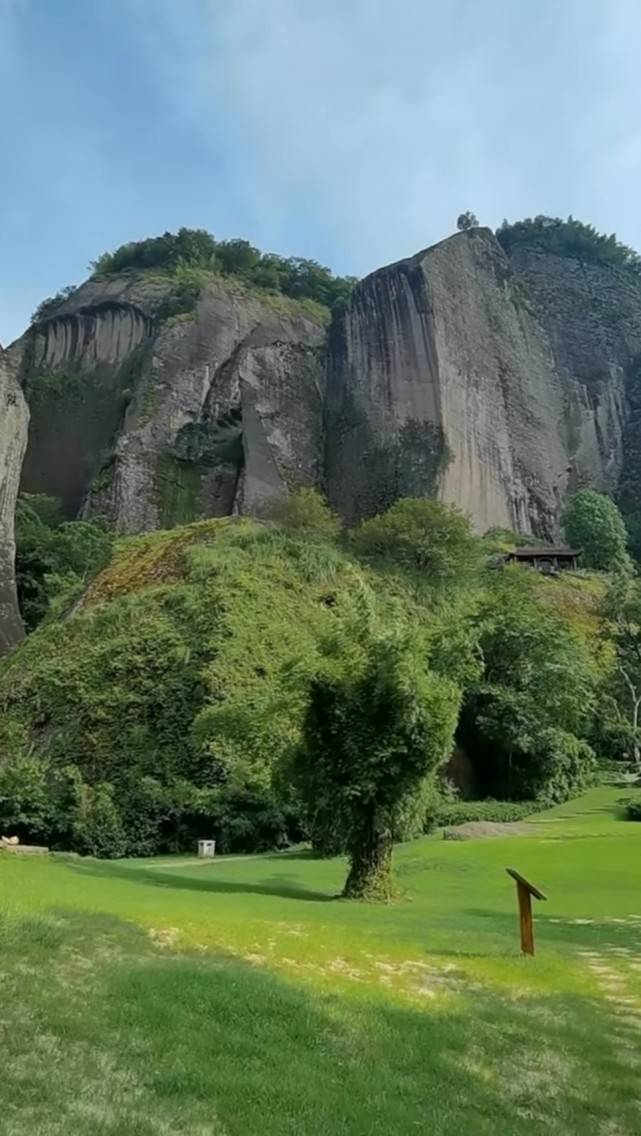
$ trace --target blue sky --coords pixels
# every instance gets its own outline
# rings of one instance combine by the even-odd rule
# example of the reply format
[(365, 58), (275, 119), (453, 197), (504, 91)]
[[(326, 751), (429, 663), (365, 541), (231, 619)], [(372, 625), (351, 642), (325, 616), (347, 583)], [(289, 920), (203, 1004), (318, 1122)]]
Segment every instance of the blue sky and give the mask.
[(89, 262), (108, 247), (184, 225), (206, 227), (219, 237), (245, 236), (264, 249), (316, 258), (339, 272), (361, 274), (443, 238), (453, 229), (457, 213), (470, 207), (487, 225), (539, 212), (577, 216), (641, 249), (641, 3), (637, 0), (0, 0), (0, 343), (21, 333), (39, 299), (85, 277)]

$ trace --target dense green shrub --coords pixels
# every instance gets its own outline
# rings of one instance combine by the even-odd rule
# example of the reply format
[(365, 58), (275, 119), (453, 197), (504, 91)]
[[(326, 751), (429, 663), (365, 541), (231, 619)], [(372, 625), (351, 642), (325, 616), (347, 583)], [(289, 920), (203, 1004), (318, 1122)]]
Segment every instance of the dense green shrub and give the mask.
[(627, 571), (631, 567), (627, 547), (627, 532), (619, 509), (611, 498), (592, 489), (584, 488), (573, 495), (567, 503), (562, 516), (562, 522), (565, 538), (570, 544), (582, 550), (583, 554), (582, 563), (587, 567), (604, 571)]
[(594, 708), (595, 672), (585, 641), (550, 609), (536, 600), (526, 574), (518, 567), (492, 573), (484, 603), (478, 612), (479, 644), (483, 665), (479, 679), (468, 684), (458, 731), (459, 740), (466, 753), (473, 755), (482, 794), (515, 800), (536, 798), (542, 802), (561, 800), (583, 788), (594, 775), (594, 754), (584, 740), (590, 730)]
[(47, 319), (55, 315), (58, 310), (72, 294), (75, 290), (75, 285), (70, 285), (63, 288), (53, 296), (49, 297), (42, 301), (35, 310), (31, 318), (31, 323), (36, 323), (42, 320)]
[(48, 782), (46, 766), (33, 755), (17, 747), (18, 738), (15, 733), (10, 742), (10, 751), (0, 756), (0, 834), (17, 835), (23, 842), (27, 839), (37, 841), (48, 838), (54, 814), (54, 808)]
[(273, 501), (265, 510), (265, 516), (276, 524), (283, 531), (309, 538), (314, 538), (329, 542), (336, 541), (342, 528), (340, 520), (331, 510), (319, 492), (310, 488), (304, 488), (281, 499)]
[(56, 500), (44, 495), (21, 494), (16, 511), (16, 579), (19, 603), (26, 627), (30, 632), (48, 615), (52, 608), (64, 602), (65, 598), (80, 590), (110, 559), (113, 542), (113, 536), (101, 521), (65, 521)]
[(105, 783), (99, 783), (93, 788), (81, 783), (78, 787), (78, 796), (72, 832), (74, 848), (82, 853), (103, 858), (118, 858), (124, 856), (127, 850), (127, 840), (121, 816), (113, 798), (113, 787)]
[[(94, 275), (107, 275), (129, 270), (154, 270), (174, 274), (184, 268), (195, 268), (240, 278), (258, 287), (297, 299), (309, 299), (333, 311), (345, 308), (355, 282), (353, 278), (334, 276), (331, 271), (312, 260), (301, 258), (286, 258), (273, 254), (263, 254), (246, 240), (238, 239), (218, 241), (207, 231), (182, 228), (176, 233), (166, 233), (161, 236), (126, 244), (111, 253), (105, 253), (93, 263)], [(163, 311), (166, 316), (189, 310), (173, 302), (172, 310)]]
[(351, 535), (351, 543), (356, 554), (365, 558), (386, 560), (403, 568), (422, 574), (435, 584), (454, 584), (467, 579), (477, 571), (480, 564), (481, 544), (472, 531), (469, 518), (454, 506), (425, 498), (405, 498), (397, 502), (383, 514), (364, 521)]
[(436, 828), (458, 825), (478, 821), (501, 823), (518, 821), (532, 814), (539, 807), (534, 801), (520, 802), (487, 799), (479, 801), (438, 801), (425, 815), (424, 826), (426, 833)]
[(636, 276), (641, 275), (641, 259), (636, 252), (619, 242), (614, 234), (609, 235), (601, 234), (591, 225), (583, 223), (569, 216), (567, 220), (541, 215), (510, 224), (505, 220), (495, 234), (506, 251), (521, 246), (538, 249), (562, 256), (572, 257), (584, 261), (617, 267), (632, 273)]
[[(114, 855), (193, 850), (198, 837), (214, 837), (222, 851), (248, 851), (282, 846), (309, 836), (324, 852), (346, 849), (349, 814), (334, 786), (322, 730), (306, 755), (316, 755), (319, 789), (302, 792), (291, 776), (292, 761), (311, 722), (310, 689), (332, 721), (348, 719), (351, 741), (337, 744), (332, 760), (344, 760), (360, 793), (364, 769), (378, 793), (378, 772), (396, 752), (392, 726), (410, 754), (411, 790), (387, 798), (381, 815), (393, 839), (415, 837), (444, 800), (438, 778), (414, 761), (414, 745), (442, 720), (447, 691), (465, 691), (459, 737), (480, 781), (479, 795), (546, 801), (575, 793), (591, 775), (593, 758), (584, 743), (595, 726), (595, 659), (601, 650), (613, 661), (613, 641), (600, 642), (597, 616), (578, 605), (595, 604), (597, 578), (577, 577), (571, 596), (565, 583), (509, 568), (470, 576), (468, 557), (452, 557), (449, 586), (416, 569), (416, 546), (401, 527), (401, 562), (384, 554), (356, 560), (344, 549), (296, 524), (224, 519), (117, 541), (111, 564), (91, 581), (84, 597), (62, 620), (51, 616), (0, 665), (0, 823), (23, 839)], [(356, 609), (370, 612), (377, 629), (370, 638), (339, 637)], [(378, 712), (386, 691), (394, 697), (393, 713)], [(43, 502), (38, 523), (44, 523), (52, 503)], [(438, 737), (428, 737), (430, 764)], [(428, 703), (434, 712), (426, 723), (421, 710)], [(410, 645), (397, 656), (398, 636)], [(447, 755), (444, 741), (436, 765)], [(47, 521), (59, 531), (55, 513)]]

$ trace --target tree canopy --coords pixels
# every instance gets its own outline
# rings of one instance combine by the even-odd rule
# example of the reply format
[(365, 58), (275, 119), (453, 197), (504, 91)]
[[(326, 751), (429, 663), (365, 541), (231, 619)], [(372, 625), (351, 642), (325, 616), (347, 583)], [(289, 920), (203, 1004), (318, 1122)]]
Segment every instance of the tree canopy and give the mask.
[(368, 558), (381, 558), (426, 575), (434, 583), (446, 584), (466, 580), (480, 567), (481, 545), (472, 530), (469, 518), (457, 508), (429, 498), (406, 498), (398, 501), (384, 513), (362, 522), (352, 535), (352, 546), (358, 555)]
[(563, 799), (589, 782), (593, 774), (594, 755), (584, 740), (590, 728), (594, 706), (593, 692), (595, 677), (585, 644), (556, 613), (535, 600), (527, 575), (517, 566), (494, 574), (476, 618), (482, 667), (479, 678), (468, 683), (458, 735), (466, 751), (475, 755), (481, 790), (486, 794), (514, 799), (537, 798), (545, 803)]
[(535, 248), (561, 256), (571, 257), (584, 261), (617, 267), (641, 276), (641, 257), (632, 249), (618, 241), (615, 234), (606, 235), (598, 232), (595, 227), (577, 220), (570, 216), (566, 220), (556, 217), (539, 215), (512, 223), (505, 220), (495, 234), (506, 251), (521, 247)]
[(451, 749), (460, 695), (454, 683), (427, 670), (426, 655), (414, 630), (400, 624), (393, 629), (379, 625), (374, 612), (364, 602), (349, 619), (337, 624), (324, 646), (323, 663), (312, 677), (294, 773), (313, 824), (331, 818), (336, 850), (345, 850), (351, 863), (343, 895), (352, 898), (390, 898), (392, 891), (391, 863), (394, 823), (397, 812), (412, 803), (429, 772), (445, 761)]
[(97, 571), (109, 562), (114, 538), (101, 521), (64, 521), (58, 500), (41, 494), (22, 494), (18, 500), (16, 512), (16, 579), (19, 603), (26, 627), (31, 631), (44, 619), (56, 601), (85, 584)]
[(122, 245), (113, 252), (105, 252), (91, 265), (95, 276), (109, 275), (129, 270), (152, 270), (173, 273), (180, 268), (198, 268), (225, 275), (237, 276), (256, 286), (298, 299), (310, 299), (334, 311), (345, 308), (356, 278), (335, 276), (330, 270), (311, 259), (281, 256), (271, 253), (263, 253), (244, 239), (218, 240), (206, 230), (182, 228), (176, 233), (167, 232), (162, 235)]
[(583, 550), (583, 564), (588, 567), (604, 571), (615, 571), (628, 570), (630, 563), (627, 547), (627, 531), (618, 507), (611, 498), (592, 489), (582, 488), (570, 498), (563, 512), (562, 523), (565, 538), (572, 545)]

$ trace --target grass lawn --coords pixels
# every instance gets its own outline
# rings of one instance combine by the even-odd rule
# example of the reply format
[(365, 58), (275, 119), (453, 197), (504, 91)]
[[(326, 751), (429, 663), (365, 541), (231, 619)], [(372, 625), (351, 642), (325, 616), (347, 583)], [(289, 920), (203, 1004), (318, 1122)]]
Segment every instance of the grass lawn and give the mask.
[[(537, 818), (537, 832), (526, 837), (457, 843), (428, 838), (401, 847), (396, 854), (397, 877), (406, 897), (387, 907), (332, 900), (344, 880), (345, 864), (298, 853), (201, 863), (185, 858), (111, 862), (61, 858), (0, 857), (0, 1134), (10, 1136), (403, 1136), (414, 1134), (635, 1136), (641, 1132), (641, 825), (618, 820), (615, 803), (625, 792), (605, 786)], [(514, 866), (550, 896), (535, 909), (536, 958), (519, 956), (515, 887), (504, 871)]]

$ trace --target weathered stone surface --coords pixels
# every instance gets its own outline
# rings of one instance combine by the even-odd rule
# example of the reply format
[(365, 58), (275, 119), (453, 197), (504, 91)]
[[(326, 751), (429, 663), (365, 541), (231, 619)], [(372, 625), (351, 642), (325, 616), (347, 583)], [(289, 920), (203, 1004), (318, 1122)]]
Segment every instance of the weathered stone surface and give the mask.
[[(22, 487), (60, 497), (69, 516), (105, 514), (122, 534), (150, 530), (208, 516), (261, 511), (268, 500), (300, 485), (326, 487), (331, 502), (349, 522), (385, 508), (401, 495), (437, 495), (469, 512), (479, 532), (498, 525), (551, 538), (557, 534), (563, 499), (580, 483), (616, 491), (627, 455), (640, 453), (641, 410), (630, 416), (631, 373), (641, 374), (641, 287), (621, 271), (520, 249), (508, 259), (490, 230), (474, 229), (372, 274), (361, 282), (346, 313), (334, 321), (329, 333), (298, 304), (249, 291), (231, 278), (211, 278), (192, 313), (164, 320), (173, 284), (163, 275), (129, 273), (87, 282), (23, 338), (21, 379), (32, 412)], [(641, 458), (636, 481), (627, 480), (632, 497), (641, 483)], [(15, 470), (20, 445), (13, 442), (9, 461)]]
[(372, 274), (358, 285), (351, 308), (331, 331), (327, 400), (327, 481), (330, 499), (350, 521), (379, 510), (400, 495), (430, 492), (469, 511), (479, 532), (496, 525), (551, 538), (558, 530), (560, 510), (566, 494), (584, 481), (601, 488), (615, 488), (621, 469), (626, 404), (625, 373), (640, 345), (641, 292), (615, 269), (584, 268), (573, 261), (537, 253), (519, 257), (511, 265), (490, 230), (475, 230), (457, 235), (409, 259)]
[(16, 599), (14, 568), (15, 551), (14, 534), (14, 515), (21, 465), (27, 438), (28, 410), (16, 377), (15, 359), (0, 349), (0, 654), (5, 653), (23, 638), (24, 630)]
[(325, 328), (292, 302), (262, 299), (231, 281), (213, 280), (205, 287), (194, 313), (165, 322), (154, 317), (171, 286), (161, 279), (125, 275), (83, 285), (58, 311), (28, 334), (25, 350), (29, 361), (23, 378), (32, 409), (32, 425), (22, 481), (26, 491), (46, 491), (62, 498), (69, 515), (106, 514), (119, 532), (130, 533), (167, 527), (200, 517), (258, 510), (268, 497), (285, 493), (288, 487), (318, 483), (321, 476)]

